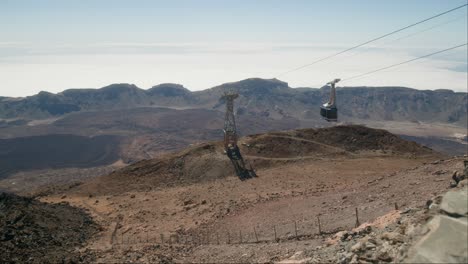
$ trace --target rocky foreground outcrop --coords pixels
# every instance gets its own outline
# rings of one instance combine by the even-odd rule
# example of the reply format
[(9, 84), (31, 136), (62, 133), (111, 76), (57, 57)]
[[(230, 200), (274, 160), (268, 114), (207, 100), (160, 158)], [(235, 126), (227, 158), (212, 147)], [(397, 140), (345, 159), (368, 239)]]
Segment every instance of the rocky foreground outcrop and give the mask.
[[(410, 208), (403, 210), (394, 210), (370, 223), (365, 223), (351, 230), (339, 232), (329, 239), (326, 245), (317, 247), (311, 252), (297, 252), (290, 258), (279, 262), (282, 263), (313, 263), (320, 262), (343, 263), (381, 263), (385, 262), (392, 263), (398, 262), (411, 263), (468, 263), (468, 178), (463, 177), (456, 187), (442, 196), (435, 197), (419, 208)], [(463, 174), (468, 174), (468, 167)]]
[(433, 206), (440, 209), (440, 213), (434, 216), (430, 222), (425, 225), (423, 230), (428, 232), (409, 250), (409, 256), (406, 261), (412, 263), (468, 263), (468, 186), (464, 186), (461, 190), (448, 192), (443, 198), (441, 204)]
[(73, 207), (65, 203), (55, 204), (51, 204), (43, 203), (31, 198), (28, 198), (6, 193), (0, 193), (0, 263), (52, 263), (85, 262), (89, 261), (89, 256), (85, 256), (75, 250), (82, 246), (91, 236), (97, 232), (98, 227), (87, 213), (81, 209)]

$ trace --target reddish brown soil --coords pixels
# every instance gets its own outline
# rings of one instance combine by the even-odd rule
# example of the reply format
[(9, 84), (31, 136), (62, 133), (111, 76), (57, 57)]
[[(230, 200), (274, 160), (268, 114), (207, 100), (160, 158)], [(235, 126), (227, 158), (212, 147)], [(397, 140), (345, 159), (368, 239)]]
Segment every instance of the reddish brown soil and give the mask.
[[(251, 136), (241, 139), (243, 153), (247, 160), (253, 163), (259, 177), (242, 182), (235, 176), (229, 161), (222, 152), (221, 143), (209, 143), (197, 145), (179, 153), (137, 163), (103, 177), (92, 180), (67, 192), (67, 196), (48, 196), (41, 199), (50, 202), (67, 201), (74, 205), (87, 209), (106, 229), (86, 246), (101, 261), (155, 261), (164, 257), (185, 262), (233, 262), (244, 261), (261, 262), (278, 260), (295, 250), (322, 244), (322, 238), (315, 236), (317, 232), (317, 215), (321, 215), (322, 229), (327, 232), (353, 227), (355, 223), (354, 212), (358, 207), (361, 222), (371, 220), (392, 210), (395, 203), (404, 208), (419, 205), (432, 196), (446, 190), (452, 170), (462, 168), (461, 158), (435, 164), (424, 164), (440, 158), (438, 154), (412, 143), (400, 139), (384, 131), (358, 127), (337, 127), (329, 130), (302, 130)], [(189, 245), (180, 245), (173, 247), (148, 245), (161, 241), (162, 234), (167, 242), (169, 235), (176, 235), (180, 240), (189, 241)], [(243, 241), (255, 242), (254, 226), (259, 239), (271, 242), (256, 244), (226, 245), (228, 231), (231, 242), (240, 242), (240, 231)], [(222, 245), (194, 246), (193, 240), (202, 237), (210, 234), (211, 244), (218, 238)], [(305, 240), (296, 242), (288, 240), (294, 233), (295, 221), (299, 233)], [(274, 244), (274, 227), (281, 242)], [(329, 133), (336, 141), (327, 139), (325, 131)]]
[[(350, 158), (371, 156), (415, 158), (434, 157), (439, 155), (429, 149), (412, 142), (404, 140), (386, 131), (373, 129), (361, 126), (339, 126), (331, 128), (295, 130), (291, 131), (262, 134), (245, 137), (240, 140), (241, 151), (245, 157), (256, 169), (269, 168), (274, 167), (279, 169), (288, 164), (294, 164), (306, 160), (327, 160), (331, 158)], [(155, 188), (162, 188), (168, 186), (177, 186), (221, 179), (234, 174), (234, 170), (225, 154), (221, 142), (199, 144), (175, 154), (165, 155), (155, 159), (141, 161), (103, 177), (100, 177), (81, 186), (76, 192), (98, 194), (110, 194), (118, 192), (137, 191), (149, 191)]]

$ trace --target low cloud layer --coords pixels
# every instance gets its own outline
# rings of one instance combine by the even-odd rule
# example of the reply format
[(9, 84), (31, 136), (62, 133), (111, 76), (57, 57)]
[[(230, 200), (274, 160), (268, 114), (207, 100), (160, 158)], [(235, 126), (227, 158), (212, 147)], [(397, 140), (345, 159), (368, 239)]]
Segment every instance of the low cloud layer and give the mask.
[[(0, 46), (0, 81), (2, 85), (0, 89), (0, 96), (25, 96), (34, 94), (42, 90), (53, 92), (58, 92), (68, 88), (97, 88), (113, 83), (133, 83), (142, 88), (148, 88), (156, 84), (170, 82), (182, 84), (192, 90), (206, 89), (222, 83), (236, 81), (250, 77), (271, 78), (279, 77), (293, 87), (319, 87), (335, 77), (343, 79), (443, 49), (448, 47), (415, 47), (411, 49), (395, 46), (378, 45), (357, 50), (285, 75), (280, 75), (289, 70), (308, 63), (346, 48), (338, 45), (291, 43), (116, 43), (75, 44), (71, 45), (61, 44), (52, 45), (23, 43), (3, 42)], [(467, 59), (466, 46), (462, 48), (385, 71), (343, 82), (341, 86), (404, 86), (419, 89), (448, 89), (467, 92)]]

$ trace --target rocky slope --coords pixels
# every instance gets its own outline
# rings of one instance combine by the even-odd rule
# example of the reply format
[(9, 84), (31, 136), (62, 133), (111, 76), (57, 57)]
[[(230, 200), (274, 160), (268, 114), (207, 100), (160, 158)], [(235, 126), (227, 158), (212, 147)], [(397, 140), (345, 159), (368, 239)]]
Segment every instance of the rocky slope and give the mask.
[[(365, 223), (354, 229), (337, 233), (326, 241), (326, 246), (306, 252), (299, 252), (295, 254), (294, 258), (303, 262), (367, 263), (405, 262), (410, 263), (466, 263), (468, 258), (468, 182), (465, 178), (459, 185), (458, 188), (428, 200), (425, 205), (421, 204), (420, 206), (403, 210), (395, 210), (370, 222)], [(468, 169), (465, 169), (466, 177), (468, 178)]]
[(98, 227), (94, 221), (81, 209), (72, 207), (66, 203), (56, 204), (49, 204), (40, 202), (31, 198), (20, 197), (13, 194), (4, 193), (0, 193), (0, 262), (5, 263), (59, 263), (85, 261), (86, 257), (81, 255), (76, 249), (83, 246), (86, 241), (98, 231)]
[[(163, 261), (209, 263), (305, 261), (329, 260), (335, 262), (342, 259), (375, 260), (382, 258), (386, 261), (394, 260), (401, 244), (386, 239), (384, 233), (400, 232), (405, 225), (413, 225), (412, 219), (421, 219), (414, 209), (425, 205), (428, 199), (446, 192), (454, 169), (460, 171), (463, 164), (463, 157), (441, 160), (437, 153), (384, 131), (358, 126), (338, 126), (331, 128), (297, 130), (253, 135), (241, 138), (240, 142), (245, 158), (254, 165), (259, 177), (242, 182), (235, 176), (219, 142), (197, 144), (179, 152), (139, 162), (104, 176), (89, 180), (79, 185), (42, 192), (39, 198), (42, 202), (57, 204), (65, 202), (88, 211), (102, 229), (81, 248), (83, 261), (110, 262), (145, 262)], [(355, 226), (355, 210), (359, 211), (360, 223), (377, 223), (361, 232), (350, 230)], [(351, 247), (367, 236), (367, 241), (375, 245), (375, 253), (371, 246), (352, 251)], [(338, 238), (337, 243), (326, 245), (340, 230), (347, 234), (345, 239)], [(389, 257), (375, 254), (386, 248)], [(316, 225), (318, 215), (321, 220), (321, 226)], [(393, 211), (396, 203), (400, 211)]]
[[(410, 141), (405, 140), (386, 131), (369, 128), (362, 126), (352, 125), (318, 129), (305, 129), (253, 135), (239, 139), (241, 151), (246, 159), (250, 163), (257, 169), (272, 167), (278, 167), (286, 163), (297, 162), (306, 159), (317, 159), (342, 157), (349, 158), (362, 155), (383, 156), (400, 156), (412, 158), (437, 157), (439, 154), (427, 148)], [(164, 188), (168, 186), (191, 184), (221, 179), (233, 175), (234, 171), (229, 160), (223, 152), (222, 142), (212, 142), (199, 144), (177, 153), (161, 156), (154, 159), (140, 161), (79, 187), (86, 192), (105, 194), (138, 190), (145, 190), (150, 186), (154, 188)]]

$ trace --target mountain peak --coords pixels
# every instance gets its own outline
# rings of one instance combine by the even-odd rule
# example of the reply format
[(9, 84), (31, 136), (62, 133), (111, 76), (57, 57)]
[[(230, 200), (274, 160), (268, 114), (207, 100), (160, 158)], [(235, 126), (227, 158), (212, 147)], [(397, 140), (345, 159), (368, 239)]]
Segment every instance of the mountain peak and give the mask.
[(146, 91), (148, 95), (157, 95), (169, 97), (184, 96), (191, 94), (191, 92), (186, 88), (183, 85), (171, 83), (163, 83), (154, 86)]
[(243, 86), (247, 86), (263, 88), (280, 87), (288, 87), (288, 83), (286, 82), (281, 81), (275, 78), (271, 79), (255, 78), (249, 78), (237, 82), (227, 83), (222, 85), (231, 85), (235, 84)]
[(98, 90), (129, 90), (140, 89), (140, 88), (133, 84), (125, 83), (114, 83), (116, 84), (111, 84), (107, 86), (101, 88)]
[(250, 93), (259, 94), (268, 93), (275, 90), (286, 90), (289, 88), (288, 83), (275, 79), (250, 78), (246, 79), (236, 82), (226, 83), (219, 86), (212, 88), (215, 89), (223, 89), (225, 90), (232, 89), (240, 93), (247, 94), (252, 94)]

